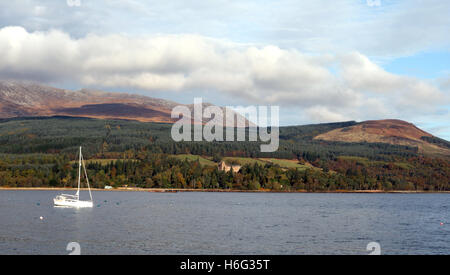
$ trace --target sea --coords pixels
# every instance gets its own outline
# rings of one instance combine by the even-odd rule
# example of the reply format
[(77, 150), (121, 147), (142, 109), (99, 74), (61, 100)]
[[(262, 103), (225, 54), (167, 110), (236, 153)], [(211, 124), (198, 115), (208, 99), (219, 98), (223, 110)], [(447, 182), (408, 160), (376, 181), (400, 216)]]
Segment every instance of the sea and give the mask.
[[(171, 193), (110, 191), (93, 191), (94, 207), (81, 209), (55, 207), (52, 200), (60, 191), (22, 190), (0, 190), (0, 254), (92, 254), (197, 255), (201, 254), (224, 255), (285, 255), (324, 254), (328, 255), (408, 254), (450, 254), (450, 194), (434, 194), (296, 193), (183, 192)], [(89, 198), (82, 190), (82, 197)]]

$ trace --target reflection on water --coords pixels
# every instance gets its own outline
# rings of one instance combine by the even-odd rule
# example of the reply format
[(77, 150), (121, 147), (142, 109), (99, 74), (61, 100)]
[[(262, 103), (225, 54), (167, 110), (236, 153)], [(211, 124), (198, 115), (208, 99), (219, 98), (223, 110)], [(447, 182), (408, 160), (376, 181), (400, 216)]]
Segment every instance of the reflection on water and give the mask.
[(162, 193), (134, 192), (93, 192), (94, 208), (54, 207), (52, 199), (57, 193), (53, 191), (1, 191), (0, 192), (0, 254), (68, 254), (66, 247), (72, 241), (80, 244), (81, 254), (370, 254), (366, 249), (369, 242), (379, 242), (382, 254), (450, 254), (450, 234), (449, 194), (298, 194), (252, 193)]

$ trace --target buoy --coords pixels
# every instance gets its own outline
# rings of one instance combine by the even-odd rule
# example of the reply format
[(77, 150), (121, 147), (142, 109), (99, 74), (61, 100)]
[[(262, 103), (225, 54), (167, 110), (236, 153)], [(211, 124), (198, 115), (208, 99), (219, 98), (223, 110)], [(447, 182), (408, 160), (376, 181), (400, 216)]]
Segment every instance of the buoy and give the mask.
[(445, 224), (442, 222), (439, 224), (442, 226)]

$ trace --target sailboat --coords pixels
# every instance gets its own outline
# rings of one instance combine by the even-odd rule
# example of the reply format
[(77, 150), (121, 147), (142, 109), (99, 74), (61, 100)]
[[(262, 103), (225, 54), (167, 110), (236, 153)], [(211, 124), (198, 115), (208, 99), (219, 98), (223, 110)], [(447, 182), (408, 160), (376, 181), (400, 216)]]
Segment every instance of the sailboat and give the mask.
[[(88, 178), (83, 157), (82, 154), (82, 147), (80, 147), (79, 158), (78, 181), (78, 187), (77, 191), (75, 195), (63, 194), (59, 195), (54, 198), (54, 204), (55, 206), (78, 207), (93, 207), (93, 201)], [(91, 201), (84, 201), (80, 200), (80, 194), (81, 172), (81, 168), (83, 167), (84, 172), (89, 192), (90, 200)]]

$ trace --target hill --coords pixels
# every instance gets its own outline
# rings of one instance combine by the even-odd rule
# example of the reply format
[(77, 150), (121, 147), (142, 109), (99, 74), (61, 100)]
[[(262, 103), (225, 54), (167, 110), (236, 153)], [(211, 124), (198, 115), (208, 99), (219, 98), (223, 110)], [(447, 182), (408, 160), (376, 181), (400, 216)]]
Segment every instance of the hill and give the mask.
[(237, 157), (297, 159), (302, 158), (309, 161), (313, 161), (318, 158), (323, 159), (332, 159), (338, 156), (344, 156), (348, 155), (380, 160), (390, 159), (395, 156), (409, 157), (417, 155), (417, 147), (394, 145), (383, 143), (355, 143), (315, 140), (314, 136), (336, 129), (356, 124), (354, 122), (334, 123), (298, 126), (280, 127), (280, 145), (278, 151), (271, 153), (260, 153), (260, 142), (174, 142), (170, 137), (172, 124), (164, 123), (141, 122), (130, 120), (117, 120), (70, 117), (65, 117), (40, 117), (0, 119), (0, 153), (11, 153), (15, 154), (32, 153), (73, 152), (82, 143), (87, 155), (105, 151), (104, 146), (107, 146), (107, 151), (120, 152), (130, 149), (138, 150), (143, 147), (147, 147), (154, 152), (162, 152), (170, 154), (218, 155)]
[(379, 143), (386, 143), (391, 144), (418, 147), (420, 153), (450, 155), (450, 151), (444, 140), (443, 142), (436, 142), (439, 139), (420, 129), (413, 124), (401, 120), (390, 119), (386, 120), (380, 120), (366, 121), (353, 125), (332, 130), (318, 135), (313, 138), (317, 140), (336, 141), (353, 143), (356, 142)]
[[(340, 128), (356, 126), (357, 122), (350, 122), (284, 127), (280, 128), (280, 146), (278, 152), (268, 153), (260, 152), (259, 142), (174, 142), (170, 137), (171, 124), (133, 121), (67, 117), (0, 118), (0, 186), (25, 187), (74, 186), (77, 166), (72, 163), (81, 144), (86, 158), (90, 160), (87, 168), (94, 187), (102, 188), (106, 185), (120, 187), (225, 189), (244, 190), (269, 190), (298, 191), (371, 190), (450, 191), (450, 159), (436, 155), (426, 156), (419, 153), (417, 147), (382, 143), (327, 141), (313, 138)], [(219, 159), (237, 159), (243, 166), (239, 173), (230, 174), (218, 170), (215, 166)], [(424, 136), (428, 143), (447, 147), (448, 142), (434, 137)]]
[[(124, 119), (145, 122), (174, 123), (177, 120), (171, 119), (171, 111), (176, 106), (182, 105), (188, 107), (192, 112), (193, 108), (193, 104), (186, 105), (167, 100), (127, 93), (108, 92), (102, 91), (83, 89), (76, 91), (61, 89), (34, 83), (13, 81), (0, 80), (0, 118), (31, 117), (58, 116), (63, 116), (82, 117), (104, 119)], [(208, 103), (203, 103), (203, 108), (213, 105)]]

